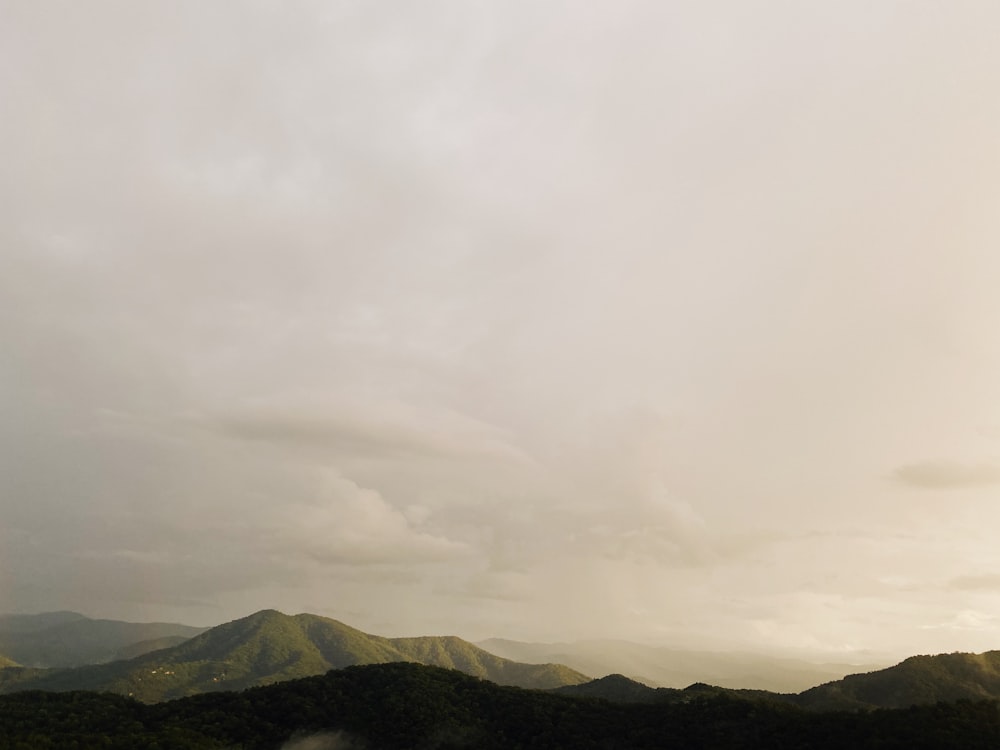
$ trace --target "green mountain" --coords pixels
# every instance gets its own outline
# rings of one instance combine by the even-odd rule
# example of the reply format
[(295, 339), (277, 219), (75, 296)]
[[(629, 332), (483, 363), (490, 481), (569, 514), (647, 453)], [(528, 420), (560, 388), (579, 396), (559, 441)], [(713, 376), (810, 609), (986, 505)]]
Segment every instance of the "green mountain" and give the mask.
[(318, 674), (352, 665), (397, 662), (415, 662), (453, 668), (499, 684), (543, 688), (586, 682), (589, 678), (560, 665), (524, 665), (501, 659), (455, 637), (404, 638), (392, 639), (366, 634), (337, 621), (309, 614), (289, 616), (273, 610), (267, 610), (211, 629), (176, 646), (145, 654), (125, 661), (61, 670), (30, 670), (8, 669), (0, 671), (0, 692), (34, 689), (57, 691), (80, 690), (109, 691), (150, 702), (220, 690), (234, 690)]
[(75, 612), (53, 612), (34, 615), (12, 615), (0, 616), (0, 651), (22, 665), (40, 668), (71, 667), (109, 662), (127, 655), (135, 656), (142, 652), (139, 644), (149, 642), (150, 649), (164, 646), (154, 643), (160, 639), (175, 639), (166, 645), (175, 645), (180, 641), (202, 633), (207, 629), (171, 623), (137, 623), (89, 618)]
[(561, 664), (550, 663), (540, 664), (526, 664), (502, 658), (461, 639), (453, 636), (440, 637), (399, 638), (389, 639), (393, 646), (408, 657), (408, 661), (454, 669), (498, 684), (533, 688), (546, 689), (586, 682), (590, 679), (579, 672)]
[(942, 701), (1000, 699), (1000, 651), (990, 651), (981, 654), (959, 653), (911, 657), (892, 667), (868, 673), (850, 675), (841, 680), (824, 684), (801, 693), (796, 700), (803, 707), (823, 710), (844, 709), (897, 708)]

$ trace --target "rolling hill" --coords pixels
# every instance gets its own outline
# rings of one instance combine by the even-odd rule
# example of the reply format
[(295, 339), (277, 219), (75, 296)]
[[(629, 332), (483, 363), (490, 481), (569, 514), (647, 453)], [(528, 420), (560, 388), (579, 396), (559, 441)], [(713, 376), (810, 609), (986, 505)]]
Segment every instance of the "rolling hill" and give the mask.
[(331, 619), (309, 614), (289, 616), (270, 609), (211, 629), (180, 644), (123, 661), (69, 669), (51, 670), (7, 669), (0, 671), (0, 692), (33, 689), (61, 691), (74, 690), (100, 690), (129, 695), (148, 703), (206, 692), (239, 689), (325, 673), (331, 669), (363, 664), (413, 662), (455, 669), (503, 685), (543, 688), (586, 682), (589, 678), (564, 666), (553, 664), (532, 665), (515, 663), (489, 653), (455, 637), (385, 638), (368, 634)]
[(92, 619), (76, 612), (52, 612), (36, 615), (12, 615), (0, 616), (0, 653), (25, 666), (41, 668), (73, 667), (107, 662), (141, 654), (143, 648), (150, 650), (177, 643), (204, 632), (205, 628), (169, 623), (135, 623), (102, 619)]

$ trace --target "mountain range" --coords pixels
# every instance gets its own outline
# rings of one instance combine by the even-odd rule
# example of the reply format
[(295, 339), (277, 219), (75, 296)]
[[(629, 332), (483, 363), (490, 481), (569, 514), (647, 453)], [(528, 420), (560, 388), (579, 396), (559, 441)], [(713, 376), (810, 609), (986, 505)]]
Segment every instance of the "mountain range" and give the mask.
[[(678, 654), (673, 673), (709, 678), (721, 668), (723, 655), (709, 652), (704, 672), (696, 672), (696, 655), (614, 641), (573, 644), (534, 644), (495, 640), (481, 642), (488, 650), (453, 636), (389, 638), (368, 634), (332, 619), (309, 614), (290, 616), (270, 609), (209, 629), (162, 623), (142, 624), (90, 619), (76, 613), (64, 612), (0, 617), (0, 694), (29, 690), (63, 691), (82, 690), (108, 691), (151, 703), (202, 693), (235, 690), (320, 674), (350, 666), (408, 662), (451, 669), (502, 685), (541, 689), (621, 703), (685, 703), (696, 697), (713, 696), (794, 706), (811, 711), (847, 710), (852, 711), (969, 700), (1000, 700), (1000, 651), (972, 654), (959, 653), (911, 657), (892, 667), (853, 674), (800, 691), (737, 688), (700, 679), (685, 687), (653, 687), (620, 674), (605, 674), (611, 663), (662, 675), (671, 665), (669, 656)], [(46, 663), (76, 664), (89, 657), (101, 662), (78, 666), (40, 667), (28, 665)], [(605, 676), (592, 681), (580, 667)], [(730, 674), (746, 663), (737, 660)], [(553, 661), (529, 663), (547, 657)]]
[(1000, 650), (979, 654), (959, 653), (911, 657), (894, 666), (866, 673), (853, 674), (797, 693), (777, 693), (765, 690), (731, 689), (697, 682), (683, 689), (653, 688), (619, 674), (610, 675), (583, 684), (559, 687), (553, 691), (561, 694), (598, 698), (618, 703), (662, 703), (689, 702), (693, 697), (710, 695), (770, 703), (785, 703), (812, 711), (864, 711), (967, 701), (1000, 701)]
[(150, 703), (210, 691), (234, 690), (318, 674), (357, 664), (412, 662), (454, 669), (498, 684), (532, 688), (549, 688), (586, 682), (590, 678), (565, 666), (554, 664), (524, 664), (498, 657), (456, 637), (387, 638), (370, 635), (335, 620), (309, 614), (291, 616), (272, 610), (264, 610), (248, 617), (217, 626), (176, 645), (120, 661), (63, 669), (8, 668), (0, 670), (0, 692), (36, 689), (57, 691), (74, 690), (111, 691)]
[(171, 623), (135, 623), (101, 619), (92, 619), (75, 612), (62, 611), (31, 615), (0, 615), (0, 653), (22, 666), (41, 668), (61, 668), (103, 663), (138, 656), (149, 651), (176, 645), (208, 629)]
[(656, 687), (682, 688), (698, 681), (733, 689), (758, 689), (784, 693), (797, 692), (858, 672), (865, 672), (888, 666), (889, 662), (860, 664), (820, 662), (748, 652), (734, 652), (676, 649), (652, 646), (621, 640), (593, 640), (553, 643), (535, 643), (494, 638), (477, 642), (481, 648), (505, 658), (528, 663), (551, 662), (564, 664), (583, 673), (598, 676), (621, 673), (636, 681)]

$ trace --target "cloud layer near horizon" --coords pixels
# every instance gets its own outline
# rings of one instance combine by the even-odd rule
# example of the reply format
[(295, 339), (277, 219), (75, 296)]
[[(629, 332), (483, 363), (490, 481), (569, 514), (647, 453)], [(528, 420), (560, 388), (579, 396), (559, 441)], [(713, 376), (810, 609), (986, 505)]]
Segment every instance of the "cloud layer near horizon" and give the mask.
[(498, 3), (247, 3), (238, 7), (112, 1), (83, 4), (7, 3), (0, 39), (0, 156), (0, 406), (0, 608), (13, 612), (74, 607), (95, 615), (214, 623), (266, 607), (330, 614), (377, 633), (555, 638), (621, 636), (677, 643), (913, 651), (995, 648), (1000, 559), (992, 539), (1000, 447), (999, 218), (999, 10), (985, 3), (851, 2), (818, 7), (786, 3)]

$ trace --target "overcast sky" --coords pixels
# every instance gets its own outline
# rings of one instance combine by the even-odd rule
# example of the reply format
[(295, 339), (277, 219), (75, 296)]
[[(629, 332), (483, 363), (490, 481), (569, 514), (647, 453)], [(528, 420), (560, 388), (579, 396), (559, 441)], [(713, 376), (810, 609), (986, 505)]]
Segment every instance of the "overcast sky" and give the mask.
[(1000, 649), (1000, 4), (987, 0), (704, 1), (147, 2), (0, 1), (0, 611), (78, 610), (95, 617), (215, 624), (267, 607), (329, 615), (372, 633), (550, 640), (610, 636), (674, 645), (907, 653)]

